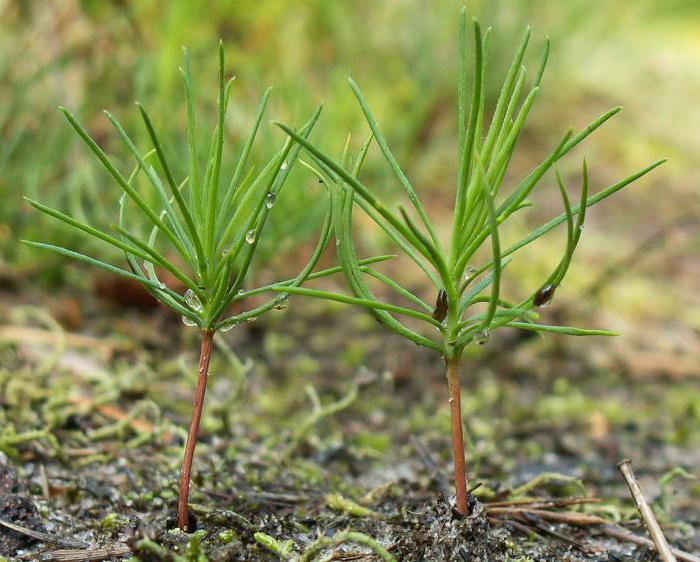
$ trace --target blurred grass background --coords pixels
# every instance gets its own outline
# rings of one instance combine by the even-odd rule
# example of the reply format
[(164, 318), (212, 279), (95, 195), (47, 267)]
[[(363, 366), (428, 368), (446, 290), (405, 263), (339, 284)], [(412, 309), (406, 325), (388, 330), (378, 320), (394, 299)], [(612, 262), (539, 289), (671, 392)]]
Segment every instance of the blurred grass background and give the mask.
[[(146, 136), (132, 101), (144, 102), (173, 154), (185, 155), (183, 94), (178, 69), (183, 44), (191, 50), (201, 120), (213, 122), (216, 91), (216, 45), (220, 36), (226, 44), (228, 72), (237, 76), (227, 123), (228, 167), (233, 165), (231, 146), (240, 143), (251, 122), (258, 99), (267, 85), (276, 87), (256, 151), (263, 157), (285, 140), (270, 120), (302, 123), (321, 100), (326, 102), (315, 140), (330, 153), (338, 153), (349, 131), (359, 143), (367, 128), (345, 80), (350, 74), (360, 84), (400, 161), (434, 216), (451, 216), (455, 155), (457, 14), (462, 2), (424, 3), (418, 0), (279, 1), (221, 0), (213, 3), (202, 0), (53, 0), (49, 2), (0, 1), (0, 192), (0, 250), (4, 269), (25, 280), (64, 283), (75, 265), (21, 246), (18, 238), (49, 240), (86, 252), (95, 252), (88, 241), (27, 208), (21, 198), (24, 193), (103, 226), (116, 219), (118, 190), (63, 121), (55, 106), (62, 104), (74, 111), (125, 170), (132, 168), (100, 109), (109, 108), (144, 147)], [(523, 174), (554, 145), (568, 127), (580, 128), (612, 106), (623, 105), (626, 109), (561, 164), (575, 189), (582, 157), (586, 156), (592, 169), (592, 189), (598, 190), (661, 156), (672, 158), (664, 167), (593, 212), (571, 280), (571, 297), (596, 295), (595, 302), (613, 308), (635, 324), (641, 319), (666, 323), (671, 318), (698, 334), (700, 296), (690, 288), (700, 272), (700, 241), (695, 227), (699, 209), (697, 160), (700, 156), (700, 113), (692, 109), (700, 95), (700, 4), (692, 0), (584, 1), (546, 2), (502, 0), (470, 2), (470, 11), (494, 29), (488, 61), (489, 94), (492, 103), (525, 24), (534, 28), (528, 63), (533, 67), (545, 33), (552, 37), (552, 53), (540, 96), (516, 153), (513, 169)], [(288, 250), (314, 233), (321, 190), (300, 166), (276, 209), (279, 217), (266, 238), (271, 247), (282, 243)], [(532, 290), (557, 258), (561, 234), (551, 236), (510, 267), (513, 284)], [(523, 230), (561, 211), (553, 179), (547, 176), (534, 197), (539, 205), (522, 220)], [(380, 156), (374, 151), (366, 168), (368, 183), (384, 190), (386, 198), (398, 193)], [(363, 235), (366, 251), (384, 250), (381, 238)], [(650, 245), (638, 252), (638, 244), (647, 238)], [(604, 281), (605, 292), (594, 290)]]

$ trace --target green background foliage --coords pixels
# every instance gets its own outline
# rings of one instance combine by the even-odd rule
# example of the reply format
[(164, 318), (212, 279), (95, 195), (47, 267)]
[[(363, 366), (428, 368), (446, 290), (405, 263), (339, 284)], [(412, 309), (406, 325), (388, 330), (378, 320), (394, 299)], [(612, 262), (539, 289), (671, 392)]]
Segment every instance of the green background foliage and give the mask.
[[(426, 11), (419, 1), (276, 2), (130, 1), (116, 2), (60, 0), (49, 3), (6, 2), (2, 6), (0, 45), (0, 125), (0, 189), (4, 196), (0, 214), (0, 249), (4, 262), (50, 279), (65, 277), (66, 267), (15, 244), (18, 238), (47, 238), (80, 251), (91, 252), (90, 242), (33, 213), (20, 198), (24, 193), (101, 227), (115, 221), (117, 190), (64, 123), (56, 106), (62, 104), (73, 110), (106, 151), (126, 168), (127, 156), (100, 111), (108, 107), (139, 144), (147, 139), (132, 101), (143, 101), (168, 146), (180, 148), (181, 171), (186, 165), (185, 110), (178, 69), (182, 44), (189, 47), (197, 74), (199, 108), (214, 124), (216, 97), (208, 87), (217, 81), (217, 38), (224, 38), (228, 73), (237, 75), (226, 131), (227, 146), (239, 146), (253, 119), (259, 94), (266, 86), (275, 86), (255, 156), (270, 154), (284, 136), (267, 119), (299, 125), (322, 100), (327, 105), (312, 138), (317, 145), (340, 151), (348, 131), (361, 140), (367, 131), (345, 78), (350, 74), (362, 88), (398, 160), (435, 215), (450, 216), (452, 172), (456, 166), (454, 145), (456, 94), (454, 78), (457, 67), (455, 22), (460, 2), (439, 2)], [(519, 2), (472, 2), (468, 8), (495, 31), (487, 78), (487, 107), (491, 107), (523, 25), (533, 25), (532, 54), (525, 62), (531, 70), (546, 32), (552, 39), (552, 55), (539, 98), (518, 149), (522, 156), (513, 166), (516, 174), (541, 157), (558, 131), (584, 126), (589, 117), (621, 103), (625, 111), (573, 156), (562, 174), (577, 174), (581, 156), (596, 164), (591, 171), (591, 191), (659, 156), (672, 159), (663, 172), (635, 187), (638, 197), (627, 193), (590, 218), (602, 224), (582, 240), (582, 266), (575, 266), (574, 277), (584, 285), (591, 281), (588, 264), (603, 265), (596, 248), (607, 235), (622, 242), (609, 249), (612, 258), (626, 254), (638, 228), (646, 231), (673, 221), (697, 199), (692, 167), (700, 154), (700, 114), (688, 111), (700, 91), (700, 71), (695, 63), (700, 45), (695, 33), (700, 17), (695, 2), (647, 0), (638, 2)], [(308, 240), (322, 216), (311, 174), (298, 167), (276, 209), (286, 220), (271, 223), (268, 246), (291, 249), (292, 240)], [(544, 241), (523, 266), (511, 265), (528, 286), (555, 264)], [(387, 201), (401, 189), (385, 177), (385, 169), (375, 147), (369, 154), (364, 172), (368, 184), (380, 186)], [(522, 229), (539, 222), (559, 205), (556, 183), (551, 177), (549, 188), (541, 190), (542, 205), (523, 219)], [(615, 297), (625, 307), (640, 304), (635, 296), (662, 285), (664, 274), (660, 273)], [(649, 309), (645, 313), (679, 313), (696, 325), (699, 321), (679, 299), (664, 299), (665, 312)], [(364, 233), (366, 250), (383, 253), (382, 238)], [(650, 198), (661, 191), (654, 214), (647, 211)]]

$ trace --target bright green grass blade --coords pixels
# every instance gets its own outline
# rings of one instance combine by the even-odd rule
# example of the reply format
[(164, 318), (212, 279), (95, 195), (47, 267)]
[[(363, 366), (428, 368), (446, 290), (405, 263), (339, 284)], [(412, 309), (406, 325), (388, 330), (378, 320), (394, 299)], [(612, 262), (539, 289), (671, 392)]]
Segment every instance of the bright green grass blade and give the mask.
[(157, 226), (170, 241), (184, 259), (188, 259), (187, 252), (175, 235), (162, 221), (157, 214), (141, 197), (122, 175), (114, 166), (106, 155), (89, 135), (70, 112), (66, 108), (60, 107), (60, 108), (69, 123), (78, 134), (84, 142), (98, 158), (105, 168), (137, 206), (152, 223)]
[(200, 269), (204, 267), (205, 261), (201, 239), (194, 224), (191, 212), (186, 203), (175, 180), (161, 144), (148, 114), (143, 106), (137, 102), (138, 107), (150, 138), (153, 145), (166, 178), (166, 183), (186, 224), (190, 239), (194, 247)]
[[(270, 291), (274, 287), (283, 287), (294, 283), (296, 278), (286, 280), (244, 291), (238, 295), (241, 299)], [(339, 265), (319, 271), (310, 273), (305, 280), (309, 281), (327, 277), (343, 271)], [(357, 261), (360, 266), (364, 266), (382, 262), (396, 258), (396, 255), (381, 255)]]
[[(189, 51), (183, 46), (183, 65), (181, 71), (186, 100), (187, 112), (187, 137), (189, 158), (190, 180), (190, 206), (195, 221), (195, 225), (204, 227), (204, 217), (202, 205), (202, 186), (199, 159), (197, 152), (196, 123), (196, 118), (194, 104), (194, 89), (191, 76), (190, 68)], [(200, 238), (203, 238), (203, 233), (199, 232)]]
[(439, 252), (439, 251), (427, 237), (422, 234), (418, 228), (409, 217), (404, 207), (399, 204), (398, 208), (404, 222), (427, 253), (432, 264), (437, 267), (438, 262), (442, 261), (442, 257)]
[(276, 287), (272, 289), (281, 292), (287, 292), (292, 294), (308, 296), (348, 304), (359, 306), (364, 308), (380, 310), (415, 318), (426, 322), (436, 327), (441, 328), (441, 324), (430, 315), (411, 309), (374, 300), (348, 296), (343, 294), (301, 287), (286, 287), (282, 288)]
[[(247, 244), (246, 251), (243, 256), (243, 260), (239, 267), (238, 274), (228, 294), (235, 295), (240, 288), (247, 273), (258, 245), (269, 211), (265, 203), (269, 193), (276, 199), (289, 173), (289, 165), (283, 166), (288, 162), (287, 157), (292, 147), (292, 143), (288, 142), (286, 147), (278, 162), (274, 173), (266, 190), (262, 192), (255, 209), (251, 215), (246, 227), (246, 233), (243, 239)], [(238, 255), (241, 249), (240, 242), (236, 246), (236, 252), (224, 257), (226, 265), (232, 264), (232, 258)], [(252, 243), (249, 236), (251, 232), (253, 236)]]
[(510, 160), (515, 149), (516, 142), (522, 130), (538, 92), (538, 88), (534, 87), (529, 93), (516, 117), (513, 127), (498, 152), (493, 158), (493, 162), (488, 166), (488, 176), (490, 181), (493, 182), (498, 174), (507, 167)]
[[(467, 12), (466, 7), (462, 7), (460, 11), (459, 30), (459, 59), (458, 82), (458, 149), (463, 146), (466, 132), (466, 118), (468, 89), (467, 88), (467, 67), (466, 30)], [(458, 153), (458, 159), (462, 156)]]
[[(506, 308), (510, 309), (517, 308), (517, 305), (501, 298), (499, 298), (497, 302), (499, 307)], [(492, 297), (483, 295), (485, 296), (478, 296), (472, 299), (470, 304), (481, 303), (488, 303), (492, 301)], [(529, 314), (535, 314), (537, 317), (536, 313), (529, 312)]]
[[(301, 150), (301, 146), (294, 143), (288, 138), (275, 166), (274, 174), (270, 176), (271, 180), (266, 185), (265, 190), (260, 192), (257, 205), (246, 225), (244, 237), (248, 237), (248, 232), (253, 230), (255, 234), (255, 239), (249, 246), (237, 279), (232, 288), (234, 292), (238, 290), (243, 279), (242, 275), (246, 273), (260, 238), (261, 233), (267, 218), (269, 209), (265, 203), (270, 194), (276, 200), (291, 171), (292, 167), (296, 161)], [(305, 140), (311, 133), (321, 113), (322, 106), (319, 106), (301, 131), (301, 138)], [(230, 264), (237, 256), (240, 251), (243, 237), (233, 246), (234, 251), (224, 255), (224, 263)], [(224, 241), (228, 238), (226, 233), (222, 240)]]
[[(509, 307), (504, 309), (500, 309), (496, 311), (489, 321), (489, 325), (494, 318), (501, 320), (511, 321), (516, 319), (535, 320), (539, 318), (538, 314), (529, 309), (516, 307)], [(465, 329), (469, 331), (484, 331), (484, 320), (489, 318), (489, 313), (486, 312), (470, 316), (458, 324), (457, 331), (460, 332)], [(490, 302), (489, 298), (484, 302)]]
[[(494, 196), (501, 183), (498, 176), (504, 174), (514, 150), (517, 139), (524, 125), (537, 93), (537, 88), (533, 88), (524, 102), (519, 112), (511, 131), (499, 152), (494, 158), (490, 167), (484, 176), (490, 185), (495, 185)], [(464, 234), (460, 241), (461, 247), (468, 246), (473, 235), (478, 234), (487, 212), (483, 198), (479, 199), (477, 195), (477, 190), (470, 187), (468, 194), (467, 208), (469, 209), (469, 215), (465, 218), (472, 223), (463, 225), (460, 229)], [(463, 272), (462, 267), (457, 267), (454, 271), (455, 278), (461, 276)], [(462, 260), (463, 264), (471, 257), (471, 253), (466, 253)], [(475, 159), (482, 159), (475, 155)]]
[[(140, 280), (150, 281), (158, 284), (158, 289), (154, 289), (149, 283), (143, 285), (145, 289), (155, 300), (160, 301), (178, 313), (187, 317), (196, 322), (198, 320), (185, 305), (183, 297), (171, 290), (162, 282), (158, 278), (150, 262), (147, 261), (143, 262), (150, 276), (150, 280), (144, 276), (135, 256), (125, 250), (124, 254), (128, 264), (132, 271)], [(119, 201), (120, 208), (118, 224), (121, 228), (126, 229), (125, 213), (126, 199), (126, 194), (122, 194)], [(129, 179), (130, 184), (140, 168), (138, 165), (135, 171)], [(151, 232), (158, 232), (155, 226)]]
[[(305, 266), (289, 285), (293, 287), (300, 286), (310, 275), (313, 269), (316, 265), (327, 245), (331, 237), (332, 217), (332, 207), (329, 194), (329, 200), (318, 242)], [(256, 314), (260, 314), (278, 306), (288, 298), (288, 293), (282, 293), (280, 296), (255, 309)], [(237, 317), (222, 321), (219, 326), (225, 328), (232, 326), (240, 321)], [(246, 296), (246, 294), (240, 295), (237, 291), (230, 302), (226, 302), (225, 306)], [(217, 313), (214, 317), (218, 317)]]
[(459, 241), (460, 227), (464, 222), (467, 211), (467, 192), (470, 170), (476, 138), (478, 126), (479, 108), (481, 104), (481, 100), (484, 96), (484, 89), (482, 80), (483, 74), (483, 45), (480, 24), (474, 19), (475, 66), (473, 78), (472, 95), (469, 123), (466, 129), (464, 143), (459, 148), (461, 152), (459, 161), (460, 165), (453, 221), (450, 264), (454, 264), (459, 250)]
[(210, 260), (214, 259), (215, 244), (216, 210), (219, 203), (219, 197), (218, 193), (220, 178), (220, 173), (224, 139), (224, 121), (226, 109), (226, 86), (224, 76), (224, 52), (223, 41), (219, 41), (219, 94), (217, 112), (217, 122), (216, 139), (214, 161), (210, 179), (207, 185), (210, 186), (207, 192), (208, 203), (207, 208), (207, 232), (206, 236), (207, 248), (210, 255)]
[(616, 336), (620, 334), (613, 332), (604, 330), (588, 329), (560, 326), (553, 326), (529, 323), (515, 322), (509, 322), (504, 326), (534, 331), (546, 332), (562, 334), (574, 336)]
[(575, 232), (575, 245), (577, 245), (582, 233), (585, 220), (586, 211), (587, 207), (586, 203), (588, 195), (588, 189), (589, 185), (587, 163), (584, 157), (582, 165), (582, 185), (578, 209), (577, 220), (574, 232)]
[[(222, 251), (229, 242), (230, 235), (237, 231), (238, 233), (235, 238), (238, 242), (233, 242), (232, 247), (237, 248), (235, 253), (225, 256), (225, 260), (235, 259), (240, 248), (240, 241), (245, 233), (253, 227), (257, 218), (256, 216), (253, 221), (247, 221), (244, 231), (237, 229), (242, 223), (239, 217), (246, 217), (245, 213), (241, 215), (253, 201), (257, 201), (256, 209), (261, 210), (266, 198), (270, 193), (276, 199), (300, 153), (302, 147), (294, 144), (291, 139), (287, 139), (283, 148), (268, 164), (258, 177), (264, 179), (264, 183), (253, 182), (243, 193), (243, 182), (236, 190), (232, 204), (236, 209), (225, 230), (219, 237), (219, 243), (217, 247), (217, 253)], [(311, 133), (320, 116), (322, 109), (322, 104), (314, 112), (301, 130), (301, 135), (306, 139)], [(258, 191), (260, 185), (264, 185), (264, 191)]]
[(124, 237), (128, 239), (134, 246), (138, 248), (148, 256), (146, 259), (153, 262), (162, 267), (171, 273), (191, 290), (196, 293), (201, 299), (204, 295), (203, 291), (183, 272), (152, 247), (145, 243), (116, 224), (111, 227)]
[(611, 109), (599, 117), (591, 123), (570, 140), (561, 152), (560, 158), (565, 155), (602, 125), (622, 110), (622, 107), (618, 106)]
[(383, 274), (369, 267), (360, 267), (360, 271), (367, 274), (381, 282), (401, 296), (424, 310), (428, 313), (432, 313), (432, 307), (390, 278)]
[(404, 238), (402, 233), (399, 232), (378, 213), (374, 209), (372, 206), (359, 196), (355, 196), (355, 201), (360, 207), (372, 220), (383, 231), (397, 244), (404, 254), (408, 256), (426, 275), (436, 288), (440, 288), (442, 284), (439, 278), (431, 268), (432, 264), (426, 262), (420, 253), (415, 250), (414, 246)]
[[(240, 193), (240, 199), (236, 201), (235, 210), (228, 217), (228, 223), (223, 226), (227, 227), (219, 237), (219, 251), (224, 253), (224, 259), (230, 252), (224, 248), (230, 243), (231, 247), (236, 247), (250, 227), (250, 220), (260, 198), (267, 193), (274, 181), (274, 177), (282, 163), (286, 153), (281, 151), (267, 163), (256, 178), (245, 191)], [(230, 255), (235, 259), (237, 252)]]
[[(334, 201), (334, 207), (336, 214), (336, 231), (337, 245), (336, 252), (348, 284), (356, 298), (376, 302), (377, 300), (363, 279), (352, 241), (351, 232), (352, 225), (353, 193), (348, 190), (340, 189)], [(368, 308), (375, 319), (397, 334), (404, 338), (437, 351), (441, 349), (440, 345), (406, 327), (386, 311), (373, 308)], [(356, 177), (363, 159), (362, 154), (357, 158), (352, 177)]]
[[(153, 168), (145, 163), (138, 150), (131, 139), (116, 118), (109, 111), (104, 110), (105, 115), (112, 125), (129, 151), (143, 170), (159, 198), (162, 206), (175, 234), (180, 241), (184, 248), (191, 244), (181, 224), (163, 187), (162, 183)], [(188, 262), (195, 268), (195, 264), (188, 258)]]
[(491, 287), (491, 300), (486, 314), (483, 321), (482, 328), (488, 327), (496, 312), (500, 293), (501, 265), (501, 254), (497, 220), (491, 185), (489, 183), (482, 165), (479, 160), (479, 168), (484, 179), (483, 186), (483, 195), (488, 213), (488, 219), (492, 250), (493, 275)]
[[(459, 316), (461, 317), (470, 305), (477, 301), (476, 299), (479, 294), (493, 283), (494, 278), (494, 274), (493, 270), (486, 275), (470, 287), (471, 281), (491, 266), (490, 261), (489, 264), (474, 272), (473, 277), (469, 279), (465, 280), (460, 290), (463, 293), (460, 299)], [(501, 265), (501, 272), (512, 261), (512, 257), (502, 258)]]
[(535, 167), (514, 189), (511, 193), (497, 209), (497, 215), (505, 220), (513, 211), (516, 207), (522, 203), (532, 191), (539, 181), (556, 162), (560, 157), (561, 152), (568, 142), (571, 137), (571, 131), (568, 131), (559, 143), (540, 164)]
[(105, 262), (96, 259), (62, 247), (33, 241), (21, 240), (22, 243), (34, 248), (45, 249), (77, 260), (87, 264), (135, 281), (155, 289), (162, 289), (158, 284), (138, 275), (114, 266)]
[(566, 139), (543, 163), (536, 167), (514, 191), (498, 209), (497, 213), (499, 216), (503, 214), (508, 215), (521, 202), (527, 197), (537, 182), (549, 169), (554, 164), (620, 111), (621, 107), (616, 107), (603, 114), (574, 136)]
[[(120, 227), (126, 230), (127, 229), (126, 220), (126, 208), (127, 198), (126, 193), (122, 193), (119, 199), (119, 206), (118, 223)], [(124, 249), (124, 256), (133, 273), (142, 278), (145, 278), (135, 256)], [(139, 172), (142, 170), (141, 164), (137, 164), (128, 179), (128, 183), (132, 185)], [(153, 149), (143, 157), (144, 162), (156, 151)], [(126, 238), (122, 239), (126, 244)], [(160, 284), (159, 280), (155, 281)]]
[(501, 124), (495, 143), (494, 147), (496, 151), (499, 151), (512, 128), (513, 124), (513, 117), (520, 98), (525, 81), (526, 71), (523, 65), (520, 70)]
[(535, 86), (539, 86), (541, 82), (547, 64), (550, 51), (550, 40), (549, 36), (547, 36), (544, 43), (540, 60), (540, 64), (537, 71), (533, 85)]
[(272, 89), (268, 87), (265, 91), (259, 103), (255, 119), (246, 141), (244, 145), (235, 170), (230, 183), (225, 193), (221, 207), (222, 211), (219, 215), (216, 227), (220, 230), (233, 209), (234, 201), (236, 197), (241, 177), (246, 167), (249, 156), (260, 126), (261, 121)]
[(352, 78), (348, 78), (349, 83), (381, 151), (408, 197), (428, 232), (435, 246), (439, 247), (439, 243), (434, 228), (418, 198), (410, 182), (403, 172), (401, 168), (387, 144), (358, 86)]
[[(535, 168), (515, 189), (506, 199), (502, 205), (496, 211), (499, 224), (505, 221), (516, 209), (520, 209), (525, 198), (532, 190), (536, 184), (557, 159), (559, 150), (564, 146), (571, 134), (567, 133), (559, 144), (542, 163)], [(458, 259), (453, 270), (453, 275), (456, 279), (462, 276), (467, 263), (482, 244), (491, 231), (486, 225), (482, 226), (482, 216), (473, 215), (464, 229), (463, 240), (461, 247), (465, 249), (458, 255)]]
[(431, 261), (438, 273), (442, 283), (442, 288), (444, 288), (448, 297), (448, 303), (455, 303), (458, 299), (456, 288), (451, 279), (449, 269), (439, 249), (434, 247), (431, 243), (418, 229), (408, 216), (404, 208), (399, 205), (399, 210), (406, 224), (419, 241), (427, 250), (432, 259)]
[(574, 219), (571, 211), (571, 207), (567, 191), (562, 178), (558, 170), (556, 172), (557, 184), (561, 194), (566, 216), (567, 230), (567, 242), (565, 252), (559, 265), (549, 278), (548, 282), (555, 286), (558, 286), (566, 273), (575, 249)]
[(332, 170), (340, 179), (348, 184), (378, 212), (395, 230), (399, 232), (404, 239), (425, 257), (430, 260), (429, 254), (407, 227), (402, 224), (396, 217), (387, 210), (384, 204), (371, 194), (368, 188), (346, 171), (343, 167), (317, 148), (286, 125), (279, 123), (275, 123), (291, 137)]
[(103, 241), (121, 250), (126, 251), (144, 259), (150, 259), (150, 256), (136, 248), (89, 225), (81, 222), (61, 212), (29, 198), (25, 196), (24, 199), (31, 205), (38, 210), (64, 223), (93, 237)]
[[(384, 231), (401, 249), (428, 277), (436, 288), (440, 288), (442, 285), (435, 273), (430, 268), (416, 251), (405, 239), (402, 233), (399, 232), (379, 214), (378, 214), (370, 204), (359, 195), (355, 195), (355, 201), (360, 207), (380, 229)], [(321, 170), (317, 170), (311, 166), (308, 167), (322, 180), (336, 184), (340, 183), (337, 175), (312, 153), (308, 153)]]
[(528, 26), (516, 51), (500, 92), (496, 107), (482, 151), (482, 158), (486, 163), (490, 162), (491, 155), (494, 148), (498, 132), (503, 126), (506, 109), (514, 92), (517, 77), (526, 51), (530, 36), (530, 29)]
[(483, 35), (483, 59), (481, 69), (481, 84), (483, 84), (484, 92), (480, 97), (476, 125), (476, 133), (474, 145), (474, 150), (477, 152), (481, 152), (483, 143), (483, 132), (484, 114), (486, 99), (485, 81), (487, 60), (488, 60), (488, 49), (492, 30), (491, 26), (488, 26)]

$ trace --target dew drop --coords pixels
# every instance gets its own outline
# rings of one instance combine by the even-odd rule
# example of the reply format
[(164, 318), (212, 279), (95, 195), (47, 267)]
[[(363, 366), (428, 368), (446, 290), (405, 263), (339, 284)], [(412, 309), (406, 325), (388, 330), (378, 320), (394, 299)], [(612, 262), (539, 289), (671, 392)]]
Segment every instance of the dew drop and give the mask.
[(241, 296), (245, 294), (245, 290), (242, 288), (240, 288), (237, 292), (238, 295)]
[(167, 287), (165, 283), (163, 282), (159, 282), (158, 284), (158, 288), (162, 290), (165, 290)]
[(266, 195), (265, 201), (265, 205), (267, 209), (271, 209), (274, 205), (276, 201), (276, 197), (274, 193), (270, 192)]
[(466, 270), (466, 275), (468, 278), (472, 277), (477, 273), (478, 269), (474, 266), (469, 266)]
[(578, 226), (578, 228), (580, 231), (584, 230), (584, 224), (582, 224)]
[(182, 316), (182, 321), (184, 325), (189, 327), (193, 327), (197, 326), (197, 323), (191, 319), (186, 316)]
[(245, 322), (250, 323), (254, 322), (258, 319), (256, 318), (258, 317), (254, 316), (246, 319)]
[(198, 296), (189, 288), (184, 295), (184, 300), (187, 305), (192, 309), (196, 311), (202, 311), (202, 305), (200, 300)]
[(251, 229), (246, 233), (245, 238), (246, 243), (251, 244), (255, 242), (256, 237), (256, 233), (255, 229)]
[(280, 170), (284, 171), (288, 168), (288, 164), (286, 160), (281, 164)]
[(488, 342), (490, 335), (488, 330), (485, 329), (478, 332), (474, 335), (473, 340), (477, 345), (484, 345)]
[(236, 324), (237, 323), (233, 323), (228, 325), (219, 328), (218, 332), (224, 333), (228, 332), (232, 330)]
[(288, 306), (288, 297), (284, 296), (274, 305), (274, 309), (277, 310), (283, 310), (287, 308)]

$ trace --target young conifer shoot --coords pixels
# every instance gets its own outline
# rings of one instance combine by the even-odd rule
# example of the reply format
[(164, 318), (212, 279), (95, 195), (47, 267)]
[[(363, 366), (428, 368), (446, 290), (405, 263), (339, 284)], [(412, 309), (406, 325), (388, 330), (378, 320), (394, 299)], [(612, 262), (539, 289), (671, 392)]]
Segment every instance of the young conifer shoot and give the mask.
[[(334, 208), (338, 258), (352, 296), (301, 287), (290, 287), (286, 292), (357, 305), (368, 309), (380, 323), (401, 336), (444, 357), (449, 393), (456, 510), (465, 516), (469, 512), (460, 398), (459, 363), (466, 345), (485, 343), (496, 328), (507, 327), (580, 336), (615, 334), (604, 330), (542, 325), (534, 309), (549, 302), (565, 276), (582, 233), (586, 209), (627, 186), (662, 163), (661, 159), (591, 196), (588, 192), (588, 174), (584, 159), (582, 171), (582, 187), (578, 203), (572, 205), (560, 174), (555, 175), (565, 210), (511, 246), (502, 248), (498, 231), (508, 218), (530, 205), (528, 196), (555, 164), (621, 109), (616, 107), (599, 117), (578, 133), (567, 132), (546, 158), (513, 187), (504, 184), (504, 177), (538, 90), (549, 52), (549, 41), (545, 42), (540, 62), (531, 84), (526, 86), (526, 71), (522, 64), (531, 33), (526, 29), (506, 76), (489, 126), (484, 126), (484, 56), (490, 31), (483, 34), (478, 20), (473, 21), (475, 59), (472, 73), (467, 71), (467, 15), (462, 9), (459, 28), (458, 131), (458, 165), (451, 235), (447, 242), (441, 241), (414, 189), (389, 148), (357, 84), (350, 78), (350, 84), (372, 133), (352, 164), (346, 155), (338, 163), (289, 126), (278, 124), (288, 135), (304, 147), (312, 161), (308, 164), (323, 181), (334, 185)], [(413, 294), (396, 281), (357, 260), (351, 234), (353, 203), (357, 204), (424, 273), (436, 293), (434, 306)], [(501, 274), (515, 253), (563, 223), (566, 227), (566, 244), (557, 266), (531, 293), (520, 300), (506, 300), (501, 293)], [(410, 202), (411, 212), (402, 206), (394, 213), (357, 177), (373, 138)], [(406, 300), (405, 306), (383, 302), (369, 289), (368, 276)], [(475, 263), (479, 249), (488, 242), (491, 256), (487, 263)], [(419, 320), (424, 328), (413, 328)], [(467, 90), (471, 75), (471, 93)]]
[[(61, 108), (68, 122), (123, 191), (117, 222), (112, 225), (113, 233), (105, 232), (36, 201), (27, 200), (37, 209), (123, 252), (129, 269), (118, 268), (106, 262), (52, 244), (24, 241), (31, 246), (53, 251), (141, 283), (152, 296), (180, 315), (185, 325), (199, 328), (201, 337), (199, 366), (191, 419), (180, 477), (178, 508), (178, 526), (185, 531), (188, 525), (188, 497), (192, 461), (199, 428), (214, 334), (218, 331), (226, 331), (243, 322), (253, 320), (270, 309), (283, 307), (288, 295), (281, 293), (245, 312), (228, 317), (227, 311), (232, 303), (270, 291), (271, 285), (244, 289), (244, 282), (272, 209), (301, 149), (291, 139), (258, 170), (248, 162), (270, 92), (266, 91), (260, 101), (253, 125), (243, 145), (230, 178), (222, 177), (225, 118), (233, 81), (224, 79), (224, 44), (219, 43), (219, 79), (217, 120), (205, 160), (201, 163), (195, 124), (195, 103), (188, 54), (185, 49), (182, 71), (187, 110), (188, 174), (178, 177), (145, 109), (137, 104), (152, 145), (146, 153), (137, 147), (113, 115), (104, 111), (136, 165), (130, 175), (124, 175), (68, 110)], [(330, 197), (318, 242), (307, 264), (295, 277), (278, 283), (281, 287), (296, 287), (306, 280), (338, 272), (337, 268), (311, 273), (332, 234)], [(164, 271), (187, 288), (183, 295), (175, 291), (162, 280)], [(320, 107), (299, 131), (300, 138), (307, 138), (320, 114)], [(131, 212), (139, 212), (147, 225), (143, 233), (128, 219)], [(136, 182), (144, 177), (143, 189)], [(148, 197), (142, 189), (152, 190)], [(387, 258), (378, 257), (366, 263)]]

